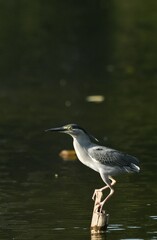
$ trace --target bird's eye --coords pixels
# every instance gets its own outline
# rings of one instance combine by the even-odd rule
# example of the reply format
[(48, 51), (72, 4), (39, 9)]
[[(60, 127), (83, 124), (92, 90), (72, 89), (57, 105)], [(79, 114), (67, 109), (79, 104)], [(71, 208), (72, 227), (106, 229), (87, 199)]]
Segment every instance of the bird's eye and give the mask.
[(72, 126), (68, 125), (70, 126), (67, 126), (68, 131), (69, 130), (72, 130)]

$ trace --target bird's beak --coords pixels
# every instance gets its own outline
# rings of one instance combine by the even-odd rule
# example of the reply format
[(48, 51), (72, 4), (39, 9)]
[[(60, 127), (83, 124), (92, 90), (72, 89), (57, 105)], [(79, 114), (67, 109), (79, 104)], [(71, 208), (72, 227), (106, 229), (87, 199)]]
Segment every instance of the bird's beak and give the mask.
[(44, 131), (46, 132), (50, 131), (63, 132), (67, 130), (63, 127), (59, 127), (57, 128), (51, 128)]

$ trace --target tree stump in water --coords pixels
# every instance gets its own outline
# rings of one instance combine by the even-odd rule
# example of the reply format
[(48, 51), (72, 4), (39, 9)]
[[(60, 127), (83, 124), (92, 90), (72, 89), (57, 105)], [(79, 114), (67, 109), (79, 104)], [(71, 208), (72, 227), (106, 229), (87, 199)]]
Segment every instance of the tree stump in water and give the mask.
[(101, 213), (97, 207), (97, 204), (101, 202), (102, 194), (103, 196), (102, 192), (97, 192), (96, 196), (95, 201), (93, 212), (91, 224), (91, 234), (97, 234), (104, 233), (107, 229), (107, 228), (109, 221), (109, 214), (106, 214), (104, 210), (103, 209)]

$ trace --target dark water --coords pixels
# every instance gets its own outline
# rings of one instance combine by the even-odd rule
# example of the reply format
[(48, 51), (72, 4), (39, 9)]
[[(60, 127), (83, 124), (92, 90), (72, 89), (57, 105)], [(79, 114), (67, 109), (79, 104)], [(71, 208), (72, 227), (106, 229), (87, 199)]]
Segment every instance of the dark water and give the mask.
[[(106, 210), (110, 215), (110, 224), (106, 235), (91, 239), (125, 240), (157, 239), (157, 187), (156, 173), (157, 165), (156, 161), (157, 151), (157, 50), (157, 3), (153, 1), (90, 1), (0, 1), (0, 8), (0, 161), (0, 239), (28, 240), (33, 239), (45, 240), (62, 239), (90, 239), (90, 226), (93, 204), (91, 197), (95, 188), (102, 187), (103, 183), (98, 174), (83, 166), (79, 161), (63, 161), (58, 155), (61, 149), (72, 149), (72, 140), (66, 135), (44, 133), (44, 129), (59, 126), (66, 123), (75, 122), (86, 128), (106, 145), (129, 153), (139, 157), (141, 164), (141, 170), (140, 174), (125, 176), (118, 176), (114, 196), (106, 205)], [(90, 95), (103, 95), (105, 100), (101, 103), (89, 102), (85, 99)]]

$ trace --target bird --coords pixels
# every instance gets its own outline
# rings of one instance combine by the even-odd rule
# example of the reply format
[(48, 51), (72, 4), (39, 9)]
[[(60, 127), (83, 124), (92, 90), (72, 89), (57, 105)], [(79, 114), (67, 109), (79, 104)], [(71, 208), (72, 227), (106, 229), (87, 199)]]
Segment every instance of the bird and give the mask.
[(80, 161), (85, 165), (90, 168), (99, 173), (102, 179), (105, 184), (106, 185), (99, 189), (95, 189), (94, 193), (92, 197), (93, 201), (97, 196), (98, 192), (102, 192), (106, 189), (110, 190), (108, 194), (105, 199), (97, 203), (96, 202), (96, 207), (95, 211), (102, 212), (104, 204), (108, 201), (111, 196), (113, 195), (114, 191), (113, 185), (115, 185), (116, 181), (113, 177), (118, 174), (125, 173), (138, 173), (140, 170), (139, 164), (139, 160), (135, 157), (123, 152), (104, 146), (100, 145), (96, 143), (97, 139), (88, 133), (85, 129), (81, 127), (76, 124), (68, 124), (61, 127), (47, 129), (46, 132), (51, 131), (56, 132), (65, 133), (69, 135), (73, 138), (73, 145), (77, 156)]

